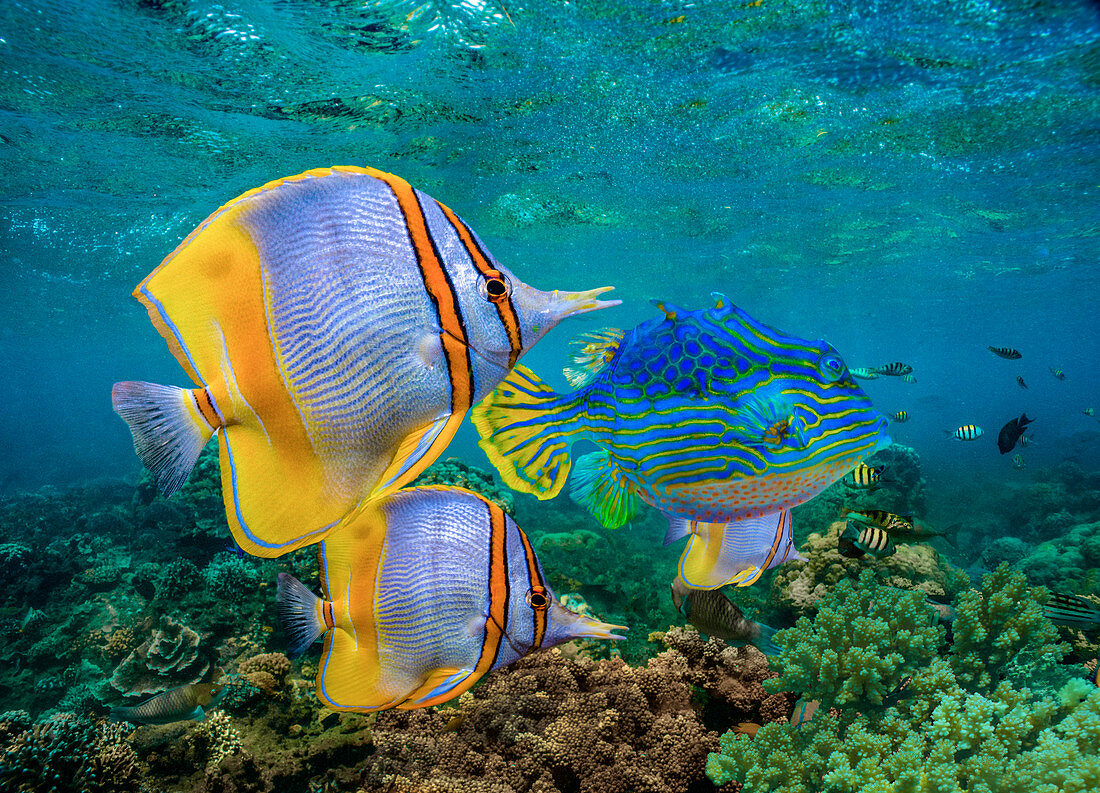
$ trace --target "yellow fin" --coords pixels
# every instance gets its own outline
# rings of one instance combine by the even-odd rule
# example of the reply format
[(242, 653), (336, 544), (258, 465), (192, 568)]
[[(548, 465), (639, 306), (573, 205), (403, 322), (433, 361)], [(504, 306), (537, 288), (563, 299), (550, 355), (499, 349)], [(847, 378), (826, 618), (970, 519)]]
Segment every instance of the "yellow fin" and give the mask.
[(756, 582), (764, 571), (789, 559), (802, 559), (793, 548), (790, 510), (741, 519), (730, 523), (691, 522), (691, 537), (681, 557), (678, 577), (690, 589), (716, 589), (725, 585), (748, 586)]
[(370, 495), (371, 500), (388, 495), (410, 482), (434, 461), (452, 439), (463, 416), (459, 416), (455, 421), (452, 414), (445, 414), (424, 427), (409, 434), (398, 447), (391, 462)]
[(557, 394), (526, 367), (518, 364), (503, 382), (472, 410), (471, 418), (481, 437), (479, 444), (497, 469), (505, 483), (516, 490), (534, 495), (542, 500), (557, 496), (566, 480), (571, 466), (569, 447), (581, 428), (577, 420), (583, 417), (583, 400)]
[(563, 373), (571, 386), (578, 388), (589, 385), (614, 357), (624, 336), (624, 331), (616, 328), (607, 328), (582, 334), (572, 341), (571, 345), (578, 349), (570, 356), (574, 365), (563, 368)]
[(471, 669), (461, 669), (450, 667), (437, 669), (430, 673), (423, 683), (408, 695), (404, 702), (396, 706), (397, 709), (415, 709), (437, 705), (455, 698), (471, 688), (482, 676)]

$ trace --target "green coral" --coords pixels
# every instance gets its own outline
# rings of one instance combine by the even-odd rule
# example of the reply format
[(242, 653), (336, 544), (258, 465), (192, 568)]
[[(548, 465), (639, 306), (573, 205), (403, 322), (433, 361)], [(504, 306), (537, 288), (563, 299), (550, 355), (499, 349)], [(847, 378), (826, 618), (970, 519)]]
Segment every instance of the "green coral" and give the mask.
[(716, 784), (740, 782), (745, 793), (1001, 793), (1026, 790), (1041, 793), (1068, 793), (1100, 789), (1100, 691), (1082, 678), (1058, 678), (1055, 661), (1061, 656), (1053, 626), (1041, 615), (1046, 590), (1029, 590), (1022, 575), (1003, 565), (984, 579), (982, 591), (963, 593), (955, 599), (955, 653), (942, 657), (943, 633), (918, 595), (878, 586), (865, 574), (857, 587), (843, 581), (823, 601), (813, 623), (803, 617), (793, 629), (778, 633), (780, 677), (765, 683), (768, 690), (795, 689), (822, 703), (814, 718), (798, 727), (782, 721), (765, 725), (752, 741), (731, 732), (721, 738), (719, 752), (708, 755), (707, 776)]

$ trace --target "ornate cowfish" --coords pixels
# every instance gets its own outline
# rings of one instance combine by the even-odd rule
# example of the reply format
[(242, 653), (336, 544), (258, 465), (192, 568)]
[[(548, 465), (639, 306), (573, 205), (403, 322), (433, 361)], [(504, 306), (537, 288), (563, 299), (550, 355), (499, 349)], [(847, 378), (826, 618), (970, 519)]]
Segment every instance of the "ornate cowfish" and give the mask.
[(491, 670), (505, 666), (529, 652), (579, 638), (622, 639), (614, 631), (622, 628), (570, 611), (556, 600), (528, 538), (501, 508), (478, 494), (455, 487), (425, 486), (403, 490), (362, 510), (319, 546), (323, 600), (285, 572), (279, 575), (277, 608), (290, 642), (290, 656), (298, 655), (323, 634), (324, 648), (317, 679), (316, 696), (331, 709), (365, 712), (390, 708), (411, 709), (438, 704), (459, 696)]
[(526, 351), (563, 317), (618, 303), (595, 298), (610, 287), (576, 293), (542, 292), (523, 283), (491, 256), (479, 238), (453, 211), (393, 175), (367, 168), (340, 167), (308, 171), (244, 193), (208, 217), (133, 292), (198, 388), (188, 389), (131, 382), (114, 385), (113, 406), (132, 428), (136, 451), (168, 495), (184, 482), (205, 442), (218, 430), (224, 506), (236, 542), (248, 553), (271, 558), (320, 540), (355, 508), (412, 480), (444, 450), (470, 406), (490, 391)]
[(837, 351), (823, 341), (806, 341), (769, 328), (715, 293), (716, 306), (693, 312), (655, 301), (663, 314), (627, 332), (609, 357), (588, 349), (585, 360), (594, 362), (587, 386), (572, 394), (556, 394), (530, 371), (520, 366), (471, 413), (484, 449), (509, 486), (545, 499), (559, 493), (571, 469), (570, 445), (581, 438), (595, 442), (601, 450), (579, 458), (571, 494), (609, 528), (623, 525), (639, 512), (644, 501), (670, 518), (669, 541), (691, 534), (679, 568), (688, 588), (715, 589), (727, 583), (750, 584), (768, 567), (795, 557), (791, 540), (789, 508), (808, 500), (886, 443), (886, 421), (851, 377)]

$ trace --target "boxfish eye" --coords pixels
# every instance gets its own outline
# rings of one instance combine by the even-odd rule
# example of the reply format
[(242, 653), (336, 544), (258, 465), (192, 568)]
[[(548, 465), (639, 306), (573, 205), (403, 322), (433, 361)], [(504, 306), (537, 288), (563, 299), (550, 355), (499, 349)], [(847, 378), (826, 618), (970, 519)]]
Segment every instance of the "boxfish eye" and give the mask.
[(541, 586), (535, 586), (528, 591), (525, 599), (527, 604), (536, 611), (544, 611), (549, 607), (550, 603), (549, 595), (546, 589)]
[(836, 352), (827, 352), (821, 356), (818, 362), (819, 371), (824, 380), (830, 383), (835, 382), (843, 378), (846, 372), (846, 367), (844, 362)]
[(506, 299), (510, 292), (510, 287), (501, 272), (495, 270), (483, 275), (479, 278), (478, 285), (478, 289), (479, 293), (482, 297), (490, 302), (499, 303)]

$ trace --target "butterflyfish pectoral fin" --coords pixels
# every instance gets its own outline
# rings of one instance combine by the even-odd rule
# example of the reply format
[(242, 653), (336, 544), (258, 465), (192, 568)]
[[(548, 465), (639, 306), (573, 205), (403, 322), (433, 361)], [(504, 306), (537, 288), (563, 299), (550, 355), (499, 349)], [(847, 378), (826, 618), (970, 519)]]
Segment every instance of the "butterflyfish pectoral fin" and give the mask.
[(409, 694), (405, 701), (395, 707), (398, 709), (414, 709), (427, 707), (451, 700), (473, 686), (483, 676), (468, 668), (462, 669), (452, 667), (436, 669), (428, 675), (422, 684)]
[(573, 500), (583, 506), (606, 528), (612, 529), (619, 528), (641, 513), (644, 503), (631, 483), (617, 471), (609, 453), (604, 450), (583, 455), (576, 461), (570, 495)]
[(398, 447), (391, 462), (370, 495), (370, 500), (379, 499), (394, 492), (414, 479), (438, 456), (450, 441), (464, 416), (459, 416), (456, 421), (452, 414), (447, 413), (425, 426), (409, 434)]
[(113, 384), (112, 393), (113, 410), (129, 425), (136, 453), (153, 475), (158, 485), (167, 498), (176, 492), (187, 479), (203, 448), (217, 429), (226, 424), (208, 390), (204, 388), (189, 389), (138, 381), (124, 381)]
[(325, 612), (326, 603), (298, 580), (289, 574), (280, 572), (278, 576), (276, 602), (278, 619), (288, 638), (287, 657), (294, 658), (300, 656), (333, 625), (327, 623), (331, 617)]
[(756, 582), (764, 571), (792, 558), (793, 546), (790, 510), (783, 510), (727, 523), (693, 522), (691, 538), (680, 559), (679, 575), (684, 585), (691, 589), (711, 590), (727, 585), (748, 586)]

